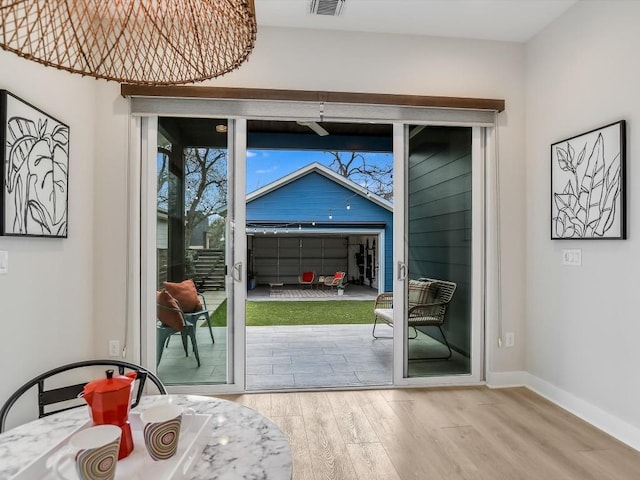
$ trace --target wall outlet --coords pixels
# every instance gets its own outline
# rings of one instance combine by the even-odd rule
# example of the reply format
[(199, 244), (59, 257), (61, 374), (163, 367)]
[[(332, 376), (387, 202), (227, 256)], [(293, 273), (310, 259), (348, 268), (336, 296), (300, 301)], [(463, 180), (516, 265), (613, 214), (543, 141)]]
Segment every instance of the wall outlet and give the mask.
[(581, 266), (581, 249), (563, 249), (562, 253), (563, 259), (563, 264), (571, 266)]
[(118, 340), (110, 340), (109, 343), (109, 356), (111, 356), (116, 357), (120, 355), (120, 341)]
[(515, 333), (513, 332), (506, 332), (505, 337), (505, 346), (508, 347), (513, 347), (515, 344)]
[(8, 251), (0, 251), (0, 274), (8, 274)]

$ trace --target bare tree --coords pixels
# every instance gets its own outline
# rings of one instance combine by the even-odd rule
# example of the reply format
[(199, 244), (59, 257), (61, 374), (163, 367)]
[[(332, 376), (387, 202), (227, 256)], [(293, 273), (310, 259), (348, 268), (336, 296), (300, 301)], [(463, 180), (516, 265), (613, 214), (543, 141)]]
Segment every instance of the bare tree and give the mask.
[(333, 157), (329, 167), (340, 175), (351, 180), (372, 192), (388, 200), (393, 200), (393, 163), (391, 158), (387, 161), (382, 162), (373, 160), (365, 154), (357, 152), (334, 152), (325, 152)]
[(185, 198), (186, 218), (185, 233), (187, 241), (191, 238), (191, 232), (201, 223), (220, 210), (227, 203), (227, 150), (203, 148), (187, 148), (185, 152)]
[[(227, 151), (222, 149), (202, 148), (191, 148), (184, 148), (184, 197), (185, 219), (185, 245), (189, 245), (192, 233), (201, 223), (206, 221), (221, 208), (226, 205), (227, 197)], [(169, 208), (171, 190), (169, 187), (169, 181), (182, 181), (176, 177), (170, 176), (168, 167), (170, 152), (168, 148), (160, 147), (158, 151), (158, 176), (157, 195), (159, 208)]]

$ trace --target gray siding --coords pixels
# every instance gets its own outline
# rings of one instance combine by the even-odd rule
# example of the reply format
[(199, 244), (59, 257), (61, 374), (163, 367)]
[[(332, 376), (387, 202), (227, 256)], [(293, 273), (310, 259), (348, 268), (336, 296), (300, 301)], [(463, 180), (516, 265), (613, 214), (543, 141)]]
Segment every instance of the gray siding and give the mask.
[(408, 229), (409, 249), (408, 253), (410, 278), (429, 277), (452, 281), (458, 285), (443, 328), (451, 345), (460, 352), (468, 354), (470, 349), (471, 314), (470, 310), (471, 290), (471, 204), (472, 196), (471, 129), (458, 127), (427, 127), (412, 139), (410, 145), (408, 185)]

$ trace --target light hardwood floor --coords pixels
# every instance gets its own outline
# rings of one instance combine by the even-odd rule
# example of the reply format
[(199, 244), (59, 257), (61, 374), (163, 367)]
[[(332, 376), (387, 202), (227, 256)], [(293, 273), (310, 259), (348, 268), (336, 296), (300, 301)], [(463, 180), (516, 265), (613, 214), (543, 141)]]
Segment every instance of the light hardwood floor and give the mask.
[(271, 418), (289, 438), (294, 461), (293, 480), (299, 480), (502, 480), (532, 479), (549, 480), (640, 480), (640, 453), (625, 445), (525, 388), (491, 389), (484, 387), (464, 388), (445, 388), (339, 391), (228, 395), (220, 397), (241, 403)]

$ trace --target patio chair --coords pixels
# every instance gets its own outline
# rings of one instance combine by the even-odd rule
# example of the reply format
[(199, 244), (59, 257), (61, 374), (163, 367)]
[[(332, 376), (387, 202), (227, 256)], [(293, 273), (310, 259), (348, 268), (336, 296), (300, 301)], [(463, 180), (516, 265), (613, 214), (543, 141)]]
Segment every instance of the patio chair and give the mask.
[[(104, 367), (117, 367), (119, 375), (123, 375), (126, 370), (135, 371), (137, 388), (132, 399), (132, 407), (137, 406), (142, 396), (147, 378), (153, 383), (160, 394), (167, 394), (166, 389), (162, 382), (153, 373), (138, 365), (115, 359), (107, 359), (103, 360), (93, 360), (76, 362), (57, 367), (33, 378), (24, 384), (9, 397), (0, 410), (0, 433), (5, 432), (6, 422), (10, 410), (19, 399), (32, 388), (37, 386), (38, 418), (74, 408), (86, 406), (86, 402), (77, 398), (89, 381), (104, 373)], [(65, 372), (78, 370), (73, 378), (86, 378), (88, 381), (60, 387), (60, 383), (67, 383), (69, 379)], [(45, 380), (51, 388), (46, 389)], [(102, 367), (100, 370), (93, 367)], [(76, 403), (71, 406), (70, 402)], [(81, 372), (80, 376), (76, 375)]]
[(156, 364), (159, 365), (164, 349), (168, 345), (170, 337), (175, 334), (180, 334), (184, 350), (188, 358), (188, 339), (191, 340), (193, 352), (197, 362), (198, 367), (200, 367), (200, 362), (195, 329), (197, 324), (186, 321), (185, 315), (176, 299), (173, 298), (164, 288), (162, 291), (157, 292), (157, 313), (156, 336)]
[(200, 293), (198, 293), (198, 298), (200, 299), (200, 303), (203, 307), (193, 312), (182, 312), (186, 322), (194, 325), (194, 327), (197, 327), (197, 323), (199, 319), (203, 318), (206, 322), (212, 343), (215, 344), (215, 340), (211, 325), (211, 316), (206, 304), (206, 300), (204, 296)]
[[(448, 355), (443, 357), (412, 358), (415, 360), (449, 359), (452, 355), (451, 348), (442, 329), (446, 316), (447, 310), (457, 286), (456, 283), (442, 280), (426, 278), (421, 278), (417, 280), (409, 280), (409, 291), (407, 325), (413, 330), (414, 335), (408, 338), (415, 339), (418, 334), (417, 327), (433, 326), (437, 327), (448, 350)], [(374, 338), (390, 338), (376, 335), (375, 330), (379, 320), (393, 327), (393, 293), (381, 293), (376, 299), (374, 306), (374, 323), (372, 334)]]
[(345, 272), (337, 272), (332, 276), (325, 277), (325, 286), (328, 286), (332, 288), (342, 284), (345, 276)]
[(197, 323), (202, 317), (206, 322), (212, 343), (216, 344), (211, 326), (211, 318), (206, 303), (205, 297), (196, 289), (195, 283), (191, 278), (178, 283), (168, 282), (163, 282), (165, 289), (178, 303), (179, 307), (186, 322), (197, 327)]
[(315, 272), (311, 271), (307, 271), (298, 276), (298, 283), (304, 288), (305, 285), (309, 285), (310, 288), (313, 288), (313, 284), (315, 279)]

